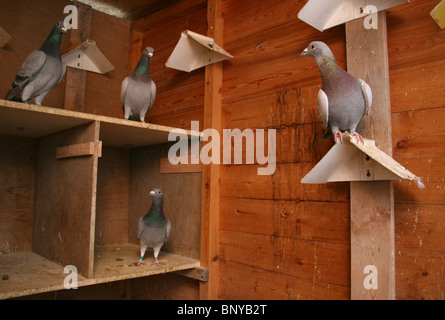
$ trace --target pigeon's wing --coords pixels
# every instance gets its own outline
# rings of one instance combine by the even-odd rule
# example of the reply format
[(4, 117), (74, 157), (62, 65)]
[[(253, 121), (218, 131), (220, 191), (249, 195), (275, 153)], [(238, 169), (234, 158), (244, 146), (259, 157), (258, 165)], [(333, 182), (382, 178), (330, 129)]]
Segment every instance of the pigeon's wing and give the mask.
[(65, 73), (66, 73), (66, 69), (67, 67), (65, 63), (63, 61), (62, 64), (62, 71), (58, 80), (55, 86), (56, 86), (60, 83), (63, 78)]
[(14, 97), (19, 95), (23, 89), (38, 73), (41, 69), (46, 60), (46, 55), (43, 51), (35, 50), (26, 58), (21, 67), (13, 82), (11, 87), (5, 99), (8, 100)]
[(156, 89), (157, 91), (156, 85), (153, 80), (152, 82), (151, 80), (150, 92), (151, 91), (150, 99), (150, 103), (149, 107), (150, 109), (153, 105), (156, 97)]
[(170, 236), (171, 229), (171, 225), (170, 221), (167, 220), (166, 231), (165, 237), (165, 241), (167, 241)]
[(365, 102), (365, 110), (364, 115), (367, 115), (369, 112), (371, 108), (372, 102), (372, 91), (369, 85), (364, 81), (360, 79), (358, 79), (361, 86), (361, 87)]
[(144, 224), (142, 220), (142, 216), (139, 220), (138, 224), (137, 239), (140, 240), (141, 238), (141, 236), (144, 230)]
[(328, 125), (329, 105), (328, 98), (325, 92), (321, 89), (320, 89), (318, 93), (318, 98), (317, 96), (318, 104), (318, 111), (319, 119), (321, 122), (324, 129), (327, 129)]
[(46, 60), (46, 55), (43, 51), (37, 50), (35, 50), (29, 55), (23, 63), (20, 70), (19, 69), (18, 75), (22, 77), (33, 78), (41, 69)]
[(121, 90), (121, 104), (124, 109), (124, 105), (126, 94), (127, 89), (128, 85), (129, 77), (128, 76), (122, 81)]

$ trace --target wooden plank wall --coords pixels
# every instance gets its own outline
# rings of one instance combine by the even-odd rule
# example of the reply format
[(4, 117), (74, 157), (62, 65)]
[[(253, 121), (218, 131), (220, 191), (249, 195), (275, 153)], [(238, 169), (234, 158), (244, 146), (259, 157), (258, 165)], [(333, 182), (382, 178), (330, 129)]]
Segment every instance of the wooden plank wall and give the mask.
[(444, 214), (445, 196), (445, 171), (443, 170), (445, 155), (445, 81), (445, 34), (430, 17), (429, 13), (439, 1), (421, 1), (417, 0), (408, 5), (401, 6), (390, 11), (388, 17), (388, 41), (390, 76), (392, 117), (393, 155), (396, 160), (423, 178), (426, 188), (420, 191), (410, 182), (396, 182), (394, 186), (395, 200), (396, 294), (397, 299), (445, 299), (445, 246), (442, 240), (445, 235), (445, 218)]
[[(324, 185), (301, 185), (300, 180), (321, 158), (331, 148), (332, 140), (321, 140), (322, 131), (316, 112), (316, 96), (321, 80), (318, 69), (313, 59), (298, 56), (311, 40), (323, 40), (330, 46), (340, 66), (345, 67), (345, 26), (339, 26), (321, 33), (296, 18), (306, 1), (275, 0), (252, 3), (245, 0), (226, 0), (224, 4), (224, 48), (236, 58), (224, 63), (223, 100), (223, 128), (277, 129), (277, 169), (273, 176), (257, 176), (257, 165), (224, 165), (221, 169), (221, 182), (219, 299), (350, 299), (349, 183), (335, 183)], [(444, 248), (440, 241), (445, 235), (443, 172), (445, 104), (444, 73), (444, 34), (429, 16), (429, 12), (438, 1), (414, 1), (388, 11), (388, 36), (393, 134), (393, 150), (395, 159), (423, 178), (427, 187), (422, 192), (411, 182), (395, 182), (396, 256), (396, 298), (401, 299), (443, 299), (445, 293)]]

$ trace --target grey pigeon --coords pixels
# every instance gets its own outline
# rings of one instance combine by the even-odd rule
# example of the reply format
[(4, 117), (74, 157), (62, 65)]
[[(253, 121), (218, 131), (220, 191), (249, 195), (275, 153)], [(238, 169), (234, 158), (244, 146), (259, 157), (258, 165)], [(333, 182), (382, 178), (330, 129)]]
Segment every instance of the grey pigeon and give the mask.
[(156, 95), (156, 86), (149, 73), (149, 65), (154, 52), (153, 48), (146, 47), (137, 65), (131, 75), (128, 76), (123, 80), (121, 88), (121, 101), (124, 112), (124, 118), (131, 120), (145, 122), (145, 115), (153, 105)]
[(310, 43), (306, 49), (301, 54), (301, 56), (312, 56), (319, 67), (322, 79), (322, 86), (318, 94), (318, 111), (319, 119), (326, 130), (329, 127), (334, 137), (336, 143), (338, 135), (340, 142), (343, 142), (342, 132), (349, 132), (363, 143), (363, 137), (355, 131), (357, 126), (363, 117), (369, 113), (372, 102), (372, 92), (370, 87), (366, 82), (351, 75), (341, 68), (337, 63), (331, 51), (327, 45), (320, 41), (315, 41)]
[(165, 216), (163, 210), (163, 190), (156, 188), (149, 193), (153, 198), (153, 201), (150, 209), (147, 214), (140, 218), (138, 225), (138, 239), (140, 242), (140, 255), (139, 259), (136, 263), (137, 265), (144, 264), (143, 260), (145, 252), (148, 247), (153, 248), (155, 261), (154, 264), (158, 265), (163, 264), (158, 261), (158, 255), (161, 248), (170, 235), (171, 225), (169, 221)]
[(46, 95), (51, 89), (59, 84), (65, 74), (66, 66), (61, 59), (61, 42), (62, 36), (67, 30), (64, 25), (64, 21), (58, 21), (54, 26), (51, 32), (39, 50), (35, 50), (26, 58), (14, 80), (10, 89), (5, 98), (5, 99), (27, 103), (29, 99), (34, 99), (37, 105), (41, 105), (42, 101)]

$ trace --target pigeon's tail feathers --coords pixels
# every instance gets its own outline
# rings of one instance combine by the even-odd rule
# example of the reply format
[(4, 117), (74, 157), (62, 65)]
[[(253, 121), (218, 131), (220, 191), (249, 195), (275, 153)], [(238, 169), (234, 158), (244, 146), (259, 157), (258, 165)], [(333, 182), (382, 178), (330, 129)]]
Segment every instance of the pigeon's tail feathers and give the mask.
[(141, 122), (139, 115), (135, 115), (131, 114), (128, 119), (129, 120)]
[(22, 101), (19, 97), (21, 96), (22, 88), (21, 88), (14, 83), (13, 83), (5, 98), (5, 100), (15, 101), (19, 102), (23, 102)]

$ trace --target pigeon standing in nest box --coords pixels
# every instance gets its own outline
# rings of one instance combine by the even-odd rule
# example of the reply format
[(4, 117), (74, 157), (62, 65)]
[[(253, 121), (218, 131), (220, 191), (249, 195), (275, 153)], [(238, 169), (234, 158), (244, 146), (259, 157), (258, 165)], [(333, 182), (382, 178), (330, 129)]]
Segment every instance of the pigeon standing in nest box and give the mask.
[(128, 76), (123, 80), (121, 88), (121, 101), (124, 112), (125, 119), (144, 122), (146, 114), (153, 105), (156, 95), (156, 85), (150, 76), (149, 69), (150, 62), (154, 52), (154, 48), (146, 47), (139, 61), (132, 74)]
[(11, 87), (4, 100), (9, 100), (23, 102), (27, 103), (29, 99), (34, 99), (37, 105), (41, 105), (42, 101), (49, 91), (60, 83), (66, 71), (66, 66), (61, 59), (61, 44), (62, 36), (67, 30), (63, 21), (58, 21), (54, 26), (51, 32), (39, 50), (32, 51), (23, 63), (11, 86)]
[(164, 243), (169, 238), (171, 227), (169, 220), (165, 216), (163, 210), (163, 191), (157, 187), (149, 193), (153, 198), (152, 205), (148, 213), (141, 218), (138, 223), (138, 238), (140, 242), (140, 257), (136, 265), (144, 264), (143, 260), (145, 252), (148, 247), (153, 248), (155, 261), (154, 264), (158, 265), (163, 264), (158, 261), (158, 254)]
[(320, 41), (315, 41), (310, 43), (306, 49), (301, 54), (301, 56), (312, 56), (317, 64), (321, 74), (322, 80), (322, 86), (318, 94), (318, 111), (319, 119), (326, 130), (329, 127), (334, 137), (335, 142), (343, 142), (342, 133), (349, 132), (363, 143), (363, 137), (355, 131), (362, 118), (369, 113), (372, 102), (372, 92), (370, 87), (366, 82), (351, 75), (340, 67), (337, 63), (331, 51), (327, 45)]

